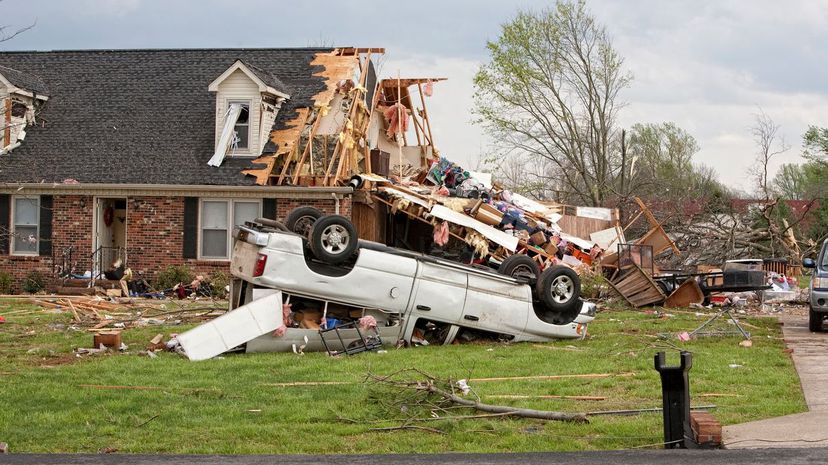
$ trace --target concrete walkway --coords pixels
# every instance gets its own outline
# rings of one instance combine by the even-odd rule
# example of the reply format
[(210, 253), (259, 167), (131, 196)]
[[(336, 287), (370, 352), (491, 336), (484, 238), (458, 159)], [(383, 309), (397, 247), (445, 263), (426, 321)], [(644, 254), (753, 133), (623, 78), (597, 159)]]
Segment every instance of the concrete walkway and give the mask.
[(783, 334), (787, 347), (793, 349), (792, 357), (799, 376), (809, 412), (723, 427), (723, 443), (727, 449), (785, 448), (822, 447), (828, 446), (828, 333), (811, 333), (808, 329), (807, 316), (782, 315), (778, 318), (783, 324)]

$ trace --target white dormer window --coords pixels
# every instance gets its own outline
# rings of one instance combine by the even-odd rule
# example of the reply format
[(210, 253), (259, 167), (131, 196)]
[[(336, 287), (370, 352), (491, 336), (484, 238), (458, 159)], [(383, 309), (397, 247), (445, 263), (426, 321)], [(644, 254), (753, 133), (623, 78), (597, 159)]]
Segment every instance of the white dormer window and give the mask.
[(216, 93), (216, 114), (215, 153), (208, 163), (212, 166), (220, 166), (225, 157), (256, 157), (260, 155), (268, 139), (276, 115), (282, 103), (289, 98), (283, 82), (268, 72), (238, 60), (208, 86), (208, 90)]

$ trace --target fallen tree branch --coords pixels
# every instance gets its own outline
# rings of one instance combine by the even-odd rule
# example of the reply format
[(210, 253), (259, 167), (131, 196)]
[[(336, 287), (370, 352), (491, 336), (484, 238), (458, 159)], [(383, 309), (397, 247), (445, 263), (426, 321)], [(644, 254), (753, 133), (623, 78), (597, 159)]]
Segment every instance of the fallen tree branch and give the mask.
[(427, 427), (412, 425), (402, 425), (400, 426), (391, 427), (375, 428), (371, 428), (367, 431), (378, 431), (383, 432), (401, 430), (420, 430), (438, 434), (446, 434), (446, 433), (438, 429)]
[(511, 415), (529, 418), (558, 421), (588, 422), (586, 415), (581, 413), (571, 413), (520, 408), (506, 406), (486, 404), (481, 402), (464, 399), (451, 393), (439, 388), (432, 383), (424, 384), (423, 389), (430, 393), (435, 394), (453, 403), (469, 407), (481, 411), (491, 413), (507, 413)]

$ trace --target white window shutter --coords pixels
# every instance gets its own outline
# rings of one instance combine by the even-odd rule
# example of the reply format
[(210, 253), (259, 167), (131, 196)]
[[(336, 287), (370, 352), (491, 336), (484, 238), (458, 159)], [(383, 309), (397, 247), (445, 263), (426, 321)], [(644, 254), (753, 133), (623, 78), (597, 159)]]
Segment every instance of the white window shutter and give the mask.
[(214, 154), (208, 162), (208, 165), (217, 167), (220, 166), (232, 142), (234, 134), (234, 127), (240, 115), (242, 106), (237, 103), (232, 103), (229, 107), (225, 117), (225, 121), (221, 135)]

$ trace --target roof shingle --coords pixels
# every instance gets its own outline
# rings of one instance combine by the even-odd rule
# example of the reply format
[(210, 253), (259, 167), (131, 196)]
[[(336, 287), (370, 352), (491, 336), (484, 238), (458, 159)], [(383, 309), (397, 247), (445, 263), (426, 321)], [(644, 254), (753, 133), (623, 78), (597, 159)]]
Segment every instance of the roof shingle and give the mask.
[(59, 182), (70, 177), (84, 183), (163, 184), (192, 185), (253, 185), (255, 179), (240, 173), (250, 166), (250, 158), (227, 158), (219, 168), (206, 165), (215, 150), (215, 95), (207, 90), (209, 83), (237, 59), (269, 76), (277, 90), (290, 89), (291, 99), (282, 106), (272, 128), (276, 130), (295, 117), (295, 109), (314, 105), (311, 98), (325, 88), (324, 78), (312, 76), (322, 68), (310, 64), (318, 53), (333, 49), (195, 49), (173, 50), (106, 50), (27, 52), (0, 52), (0, 64), (30, 76), (40, 76), (50, 90), (49, 99), (37, 116), (38, 124), (27, 128), (27, 138), (19, 148), (0, 158), (0, 182)]

